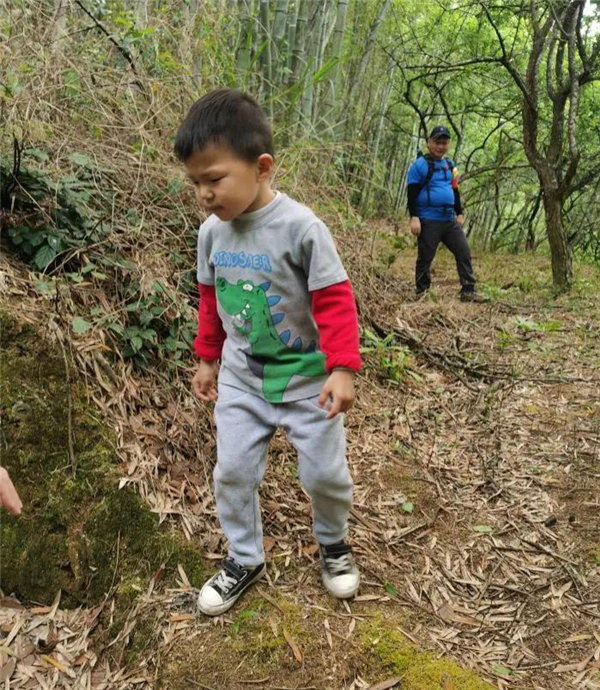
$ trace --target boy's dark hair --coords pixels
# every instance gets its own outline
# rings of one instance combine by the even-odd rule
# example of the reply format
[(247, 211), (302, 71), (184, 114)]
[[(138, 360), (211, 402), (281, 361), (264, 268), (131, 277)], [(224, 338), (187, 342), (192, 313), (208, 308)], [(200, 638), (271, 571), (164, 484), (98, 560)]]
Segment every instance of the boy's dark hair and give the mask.
[(257, 102), (250, 96), (234, 89), (224, 88), (206, 94), (192, 105), (177, 133), (173, 150), (180, 161), (185, 162), (197, 151), (201, 151), (211, 144), (225, 144), (243, 159), (253, 162), (263, 153), (273, 154), (272, 132), (266, 114)]

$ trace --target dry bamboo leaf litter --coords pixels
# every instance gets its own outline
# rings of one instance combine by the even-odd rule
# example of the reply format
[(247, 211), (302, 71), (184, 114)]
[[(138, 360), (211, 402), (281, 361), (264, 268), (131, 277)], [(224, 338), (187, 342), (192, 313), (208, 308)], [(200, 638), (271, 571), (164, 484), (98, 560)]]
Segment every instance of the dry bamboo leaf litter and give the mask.
[[(405, 631), (423, 645), (429, 637), (441, 649), (490, 678), (495, 664), (507, 668), (513, 683), (536, 682), (545, 690), (572, 686), (594, 690), (599, 687), (594, 630), (600, 620), (598, 567), (581, 559), (581, 534), (597, 535), (598, 446), (600, 442), (599, 405), (590, 364), (598, 350), (548, 364), (525, 351), (513, 360), (494, 346), (494, 325), (504, 328), (511, 317), (493, 307), (481, 314), (454, 302), (446, 292), (440, 305), (399, 304), (398, 286), (383, 282), (382, 298), (369, 317), (392, 330), (401, 322), (445, 355), (452, 367), (468, 354), (484, 368), (503, 370), (515, 363), (532, 381), (475, 379), (469, 388), (447, 368), (433, 369), (432, 359), (415, 362), (424, 382), (395, 387), (385, 383), (369, 360), (359, 383), (360, 397), (349, 417), (349, 454), (356, 485), (352, 535), (358, 560), (375, 569), (381, 584), (389, 583), (415, 613), (417, 631)], [(108, 364), (92, 343), (82, 338), (72, 343), (80, 370), (88, 373), (93, 398), (117, 428), (125, 482), (132, 483), (161, 519), (177, 519), (184, 533), (217, 559), (223, 549), (210, 488), (215, 435), (209, 411), (192, 400), (185, 380), (173, 385), (137, 376), (126, 363)], [(275, 439), (263, 492), (272, 581), (288, 597), (297, 586), (292, 565), (305, 566), (301, 588), (319, 588), (305, 497), (286, 469), (294, 460), (289, 445), (280, 435)], [(55, 608), (58, 642), (48, 657), (82, 677), (82, 687), (106, 687), (110, 676), (127, 688), (126, 672), (115, 674), (90, 650), (82, 623), (72, 625), (74, 635), (63, 643), (61, 609)], [(36, 646), (12, 670), (11, 683), (22, 682), (22, 687), (52, 687), (64, 673), (51, 663), (41, 661)], [(47, 316), (30, 288), (31, 282), (8, 265), (5, 283), (30, 304), (29, 320), (42, 326)], [(351, 635), (362, 612), (397, 601), (365, 586), (358, 601), (343, 604), (357, 612), (344, 634)], [(14, 635), (13, 643), (49, 622), (44, 611), (26, 611), (27, 625)], [(174, 644), (200, 623), (184, 620), (173, 623), (166, 644)], [(359, 301), (374, 287), (359, 275), (355, 281)], [(547, 383), (533, 380), (563, 376), (584, 381)], [(416, 504), (414, 514), (404, 514), (400, 508), (408, 497)], [(73, 649), (79, 634), (83, 637), (81, 649)], [(52, 656), (60, 645), (67, 655)], [(324, 643), (329, 646), (325, 626), (321, 626)], [(61, 329), (50, 337), (67, 337)], [(568, 644), (549, 642), (557, 636)]]

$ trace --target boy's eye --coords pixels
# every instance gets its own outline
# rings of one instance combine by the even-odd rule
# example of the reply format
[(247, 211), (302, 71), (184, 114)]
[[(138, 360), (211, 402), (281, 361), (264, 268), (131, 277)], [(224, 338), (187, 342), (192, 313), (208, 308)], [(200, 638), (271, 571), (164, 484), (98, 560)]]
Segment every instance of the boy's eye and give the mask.
[(210, 182), (214, 184), (215, 183), (216, 183), (222, 179), (223, 179), (223, 176), (219, 176), (221, 177), (218, 177), (210, 179)]

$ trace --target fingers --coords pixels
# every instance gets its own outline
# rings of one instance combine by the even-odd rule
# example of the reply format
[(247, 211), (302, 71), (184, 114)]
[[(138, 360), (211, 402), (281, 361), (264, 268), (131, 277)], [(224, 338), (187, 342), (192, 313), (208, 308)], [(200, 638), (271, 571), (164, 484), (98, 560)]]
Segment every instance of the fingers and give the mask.
[(342, 409), (342, 405), (341, 401), (339, 397), (334, 397), (334, 398), (328, 413), (326, 416), (326, 419), (331, 419), (335, 417)]
[(205, 400), (206, 393), (204, 385), (199, 381), (197, 379), (193, 379), (192, 384), (192, 388), (195, 396), (201, 400)]
[(325, 385), (321, 391), (318, 401), (318, 404), (323, 408), (326, 404), (328, 400), (330, 392), (328, 387), (326, 386)]
[(204, 382), (194, 379), (192, 382), (192, 388), (196, 397), (201, 400), (207, 402), (216, 402), (218, 396), (216, 389), (212, 382)]
[(328, 413), (325, 419), (330, 419), (334, 417), (341, 412), (345, 413), (351, 408), (354, 401), (354, 397), (349, 398), (347, 397), (333, 395), (333, 400)]
[(216, 402), (218, 397), (216, 389), (215, 390), (214, 386), (207, 390), (201, 389), (195, 390), (197, 397), (201, 400), (207, 402)]
[(14, 486), (8, 474), (4, 468), (0, 468), (0, 506), (5, 508), (11, 515), (20, 515), (22, 508), (22, 503)]

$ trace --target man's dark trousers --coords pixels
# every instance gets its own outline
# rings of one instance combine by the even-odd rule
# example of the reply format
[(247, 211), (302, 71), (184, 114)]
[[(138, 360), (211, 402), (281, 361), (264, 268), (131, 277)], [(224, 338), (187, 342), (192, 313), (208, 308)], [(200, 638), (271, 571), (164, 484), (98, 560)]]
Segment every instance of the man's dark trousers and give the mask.
[(421, 219), (421, 231), (418, 237), (418, 253), (416, 265), (416, 292), (420, 293), (430, 288), (431, 281), (430, 268), (440, 241), (451, 251), (455, 258), (460, 282), (462, 287), (462, 292), (473, 292), (475, 288), (475, 280), (472, 267), (470, 250), (463, 230), (456, 220), (440, 221)]

